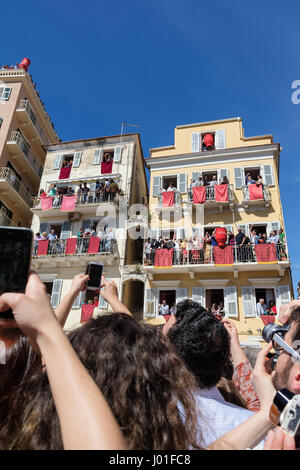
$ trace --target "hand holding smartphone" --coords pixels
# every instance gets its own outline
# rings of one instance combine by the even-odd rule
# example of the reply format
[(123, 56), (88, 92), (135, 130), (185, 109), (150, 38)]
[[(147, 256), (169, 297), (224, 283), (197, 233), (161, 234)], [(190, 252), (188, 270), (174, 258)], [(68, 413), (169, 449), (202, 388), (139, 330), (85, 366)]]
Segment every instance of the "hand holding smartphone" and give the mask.
[[(0, 226), (0, 295), (6, 292), (24, 293), (27, 283), (30, 270), (32, 251), (33, 233), (30, 229)], [(11, 310), (0, 312), (0, 318), (14, 318)]]
[(89, 276), (89, 280), (88, 280), (86, 285), (86, 289), (94, 291), (100, 291), (102, 277), (104, 265), (101, 263), (94, 262), (90, 262), (87, 266), (85, 275), (86, 274), (90, 275)]

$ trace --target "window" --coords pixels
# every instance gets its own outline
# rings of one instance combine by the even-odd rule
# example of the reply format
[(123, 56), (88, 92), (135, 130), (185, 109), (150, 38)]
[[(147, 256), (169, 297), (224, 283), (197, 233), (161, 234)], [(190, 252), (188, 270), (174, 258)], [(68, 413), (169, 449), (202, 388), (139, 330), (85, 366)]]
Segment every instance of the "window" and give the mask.
[(242, 189), (243, 186), (246, 186), (246, 175), (250, 175), (252, 180), (256, 181), (258, 179), (258, 175), (262, 175), (263, 184), (269, 186), (273, 186), (275, 185), (272, 165), (263, 165), (255, 167), (244, 167), (234, 168), (235, 186), (236, 189)]
[(0, 100), (8, 100), (11, 94), (11, 92), (12, 88), (8, 87), (0, 87)]
[(177, 189), (177, 176), (166, 176), (162, 177), (162, 187), (166, 189), (169, 187), (170, 183)]
[(222, 289), (206, 289), (205, 292), (205, 302), (206, 308), (211, 308), (214, 303), (216, 303), (218, 306), (221, 302), (222, 303), (224, 307), (224, 290)]
[(201, 133), (199, 132), (194, 132), (191, 137), (192, 143), (192, 152), (209, 151), (217, 149), (222, 149), (226, 148), (225, 131), (226, 130), (221, 129), (217, 130), (207, 131)]
[(201, 150), (203, 151), (207, 151), (214, 150), (215, 148), (215, 132), (211, 132), (209, 133), (205, 133), (201, 134)]
[(256, 304), (258, 304), (260, 299), (264, 299), (264, 302), (267, 306), (269, 309), (270, 303), (271, 302), (276, 303), (275, 290), (274, 288), (256, 288), (255, 291), (255, 296)]

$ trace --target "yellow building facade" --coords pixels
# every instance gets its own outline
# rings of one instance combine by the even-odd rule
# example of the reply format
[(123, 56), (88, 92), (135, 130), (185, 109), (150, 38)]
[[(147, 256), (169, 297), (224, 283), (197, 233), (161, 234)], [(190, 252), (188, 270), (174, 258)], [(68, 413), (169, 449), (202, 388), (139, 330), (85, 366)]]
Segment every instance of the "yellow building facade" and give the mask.
[[(150, 226), (149, 237), (157, 239), (161, 236), (165, 238), (188, 239), (194, 236), (202, 236), (218, 227), (223, 227), (237, 235), (239, 227), (246, 236), (253, 230), (268, 235), (275, 230), (284, 229), (284, 221), (279, 188), (279, 170), (280, 144), (274, 143), (271, 135), (252, 137), (245, 137), (241, 118), (228, 119), (180, 126), (175, 127), (175, 144), (170, 146), (150, 149), (150, 158), (145, 161), (151, 173), (149, 202), (150, 216)], [(246, 248), (246, 258), (239, 256), (239, 248), (235, 251), (233, 265), (215, 265), (212, 252), (211, 257), (201, 262), (194, 262), (190, 259), (183, 261), (182, 254), (171, 267), (156, 267), (153, 261), (144, 261), (144, 269), (148, 277), (145, 301), (145, 318), (158, 315), (158, 306), (165, 297), (169, 305), (186, 297), (195, 299), (208, 309), (213, 302), (223, 302), (225, 310), (225, 315), (232, 319), (237, 326), (242, 343), (259, 347), (263, 325), (256, 306), (259, 298), (264, 298), (267, 304), (272, 300), (276, 303), (277, 309), (293, 297), (293, 290), (287, 242), (281, 252), (277, 251), (277, 260), (266, 264), (258, 263), (252, 246)], [(225, 175), (228, 179), (228, 202), (217, 202), (215, 196), (213, 187), (206, 187), (206, 203), (194, 205), (191, 186), (199, 177), (209, 182), (215, 179), (219, 182)], [(246, 182), (247, 173), (255, 180), (261, 174), (263, 181), (263, 199), (251, 200)], [(171, 184), (176, 188), (174, 207), (163, 207), (161, 189)], [(204, 138), (208, 133), (213, 138), (213, 146), (206, 148)]]

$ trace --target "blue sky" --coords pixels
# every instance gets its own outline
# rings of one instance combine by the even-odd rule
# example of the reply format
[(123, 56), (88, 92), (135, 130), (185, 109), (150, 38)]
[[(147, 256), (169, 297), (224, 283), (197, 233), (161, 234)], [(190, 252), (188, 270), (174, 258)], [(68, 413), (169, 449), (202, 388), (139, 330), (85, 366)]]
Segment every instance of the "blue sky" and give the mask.
[(271, 0), (253, 0), (249, 2), (238, 0), (149, 0), (145, 2), (134, 0), (86, 1), (71, 0), (41, 2), (29, 0), (25, 2), (11, 0), (2, 7), (1, 35), (2, 41), (0, 60), (1, 64), (18, 62), (25, 56), (32, 60), (30, 70), (62, 140), (68, 140), (120, 133), (122, 121), (139, 124), (144, 152), (147, 158), (149, 148), (172, 144), (175, 125), (242, 116), (246, 136), (271, 133), (283, 147), (280, 166), (280, 186), (290, 253), (292, 258), (294, 285), (300, 280), (300, 251), (298, 247), (299, 211), (297, 191), (300, 185), (300, 162), (298, 154), (300, 127), (300, 104), (295, 105), (291, 103), (292, 81), (300, 79), (299, 28), (300, 2), (292, 0), (287, 3)]

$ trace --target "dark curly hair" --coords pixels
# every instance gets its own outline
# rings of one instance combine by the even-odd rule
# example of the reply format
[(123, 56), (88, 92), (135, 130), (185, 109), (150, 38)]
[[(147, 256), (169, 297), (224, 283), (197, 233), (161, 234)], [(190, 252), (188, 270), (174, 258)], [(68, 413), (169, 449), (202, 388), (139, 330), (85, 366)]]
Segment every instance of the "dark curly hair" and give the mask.
[(178, 303), (176, 307), (176, 323), (169, 330), (167, 335), (175, 348), (178, 354), (183, 360), (188, 368), (194, 375), (200, 388), (210, 388), (216, 385), (222, 376), (228, 378), (232, 378), (233, 370), (230, 353), (230, 341), (229, 334), (220, 320), (216, 319), (213, 314), (205, 310), (200, 304), (189, 299)]
[[(196, 384), (193, 377), (180, 359), (167, 339), (154, 327), (139, 322), (125, 314), (116, 313), (91, 320), (87, 323), (69, 334), (70, 342), (84, 365), (104, 395), (126, 439), (130, 449), (145, 450), (163, 449), (161, 450), (198, 448), (200, 437), (197, 422), (199, 418), (199, 411), (195, 409), (195, 403), (193, 394)], [(59, 423), (47, 375), (40, 370), (25, 386), (21, 394), (12, 401), (9, 420), (15, 423), (15, 433), (7, 436), (7, 423), (3, 423), (0, 433), (0, 448), (21, 449), (63, 449)]]

